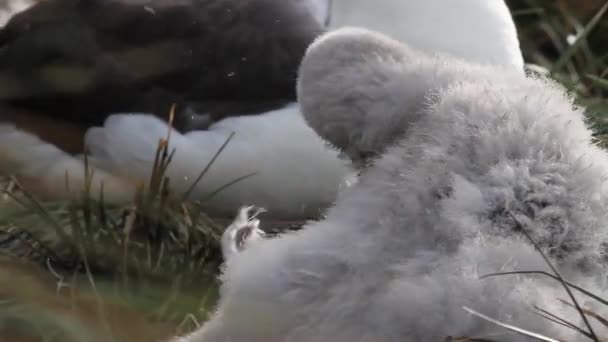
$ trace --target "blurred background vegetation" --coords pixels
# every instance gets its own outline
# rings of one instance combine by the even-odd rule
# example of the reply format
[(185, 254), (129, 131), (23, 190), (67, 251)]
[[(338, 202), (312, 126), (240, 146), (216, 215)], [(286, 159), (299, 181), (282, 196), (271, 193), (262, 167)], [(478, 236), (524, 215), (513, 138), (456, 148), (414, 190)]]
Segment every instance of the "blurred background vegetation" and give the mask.
[(551, 73), (553, 77), (577, 93), (581, 103), (589, 108), (589, 115), (597, 131), (596, 136), (605, 147), (608, 141), (608, 18), (605, 0), (507, 0), (517, 24), (524, 56), (527, 62), (541, 66)]
[[(157, 170), (148, 193), (140, 193), (130, 208), (105, 208), (102, 201), (84, 200), (80, 203), (62, 204), (52, 208), (43, 206), (27, 194), (9, 194), (32, 210), (24, 212), (11, 207), (0, 209), (0, 220), (4, 227), (0, 234), (0, 341), (32, 342), (39, 341), (154, 341), (195, 328), (207, 315), (217, 296), (215, 275), (218, 271), (220, 255), (216, 244), (221, 228), (202, 215), (193, 203), (174, 203), (168, 200), (166, 184), (163, 179), (163, 169), (170, 155), (161, 149)], [(598, 141), (608, 147), (608, 20), (606, 0), (508, 0), (518, 27), (525, 59), (536, 72), (548, 73), (575, 93), (581, 104), (589, 107), (589, 116), (596, 129)], [(18, 257), (1, 250), (16, 242), (20, 243)], [(23, 6), (23, 1), (0, 0), (0, 9), (14, 5)], [(62, 262), (67, 259), (79, 259), (77, 272)], [(34, 230), (15, 229), (14, 224), (30, 227)], [(46, 257), (50, 254), (58, 254), (50, 262)], [(120, 268), (119, 272), (109, 272), (112, 267)], [(67, 232), (73, 239), (61, 238)], [(18, 189), (16, 183), (9, 181), (12, 187)]]

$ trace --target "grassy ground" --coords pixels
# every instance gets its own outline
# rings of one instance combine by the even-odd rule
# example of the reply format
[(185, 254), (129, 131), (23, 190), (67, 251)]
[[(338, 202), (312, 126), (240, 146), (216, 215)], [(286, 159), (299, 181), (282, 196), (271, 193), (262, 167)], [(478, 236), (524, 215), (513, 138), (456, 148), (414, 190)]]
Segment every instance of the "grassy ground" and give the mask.
[[(139, 194), (132, 205), (126, 208), (103, 206), (103, 199), (88, 199), (72, 203), (41, 204), (27, 194), (16, 192), (15, 198), (27, 207), (25, 211), (12, 206), (0, 207), (0, 221), (4, 228), (0, 235), (0, 245), (14, 252), (11, 256), (0, 253), (0, 341), (156, 341), (170, 335), (190, 330), (205, 318), (217, 295), (214, 275), (218, 271), (219, 252), (216, 244), (221, 228), (202, 214), (198, 205), (173, 200), (162, 176), (169, 155), (161, 153), (149, 192)], [(526, 60), (566, 85), (589, 110), (589, 117), (596, 129), (598, 141), (608, 147), (608, 16), (604, 13), (608, 8), (606, 0), (510, 0), (519, 31)], [(28, 241), (14, 248), (16, 241)], [(24, 259), (33, 260), (33, 263), (23, 263)]]
[(160, 144), (155, 170), (146, 191), (140, 191), (129, 206), (123, 207), (105, 205), (102, 199), (86, 191), (79, 200), (57, 203), (42, 203), (29, 193), (21, 188), (16, 180), (6, 178), (4, 183), (11, 185), (0, 211), (0, 341), (154, 341), (191, 330), (197, 326), (197, 322), (204, 320), (217, 297), (217, 275), (221, 261), (221, 253), (217, 243), (223, 228), (206, 216), (198, 204), (183, 202), (171, 194), (164, 171), (170, 158), (165, 144)]

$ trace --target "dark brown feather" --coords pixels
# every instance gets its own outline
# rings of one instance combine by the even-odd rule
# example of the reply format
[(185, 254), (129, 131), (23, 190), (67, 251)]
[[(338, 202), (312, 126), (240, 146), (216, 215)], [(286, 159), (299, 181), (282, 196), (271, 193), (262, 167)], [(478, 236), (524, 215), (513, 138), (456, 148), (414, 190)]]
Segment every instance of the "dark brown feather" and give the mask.
[(100, 125), (109, 114), (119, 112), (150, 112), (166, 119), (171, 103), (178, 102), (180, 109), (194, 108), (206, 116), (203, 120), (191, 117), (192, 111), (178, 110), (177, 129), (183, 131), (203, 128), (211, 122), (230, 116), (277, 108), (295, 99), (295, 81), (297, 69), (307, 47), (324, 28), (301, 6), (294, 6), (299, 0), (50, 0), (41, 2), (27, 10), (14, 16), (0, 32), (0, 100), (6, 104), (36, 111), (53, 118), (59, 118), (85, 126)]

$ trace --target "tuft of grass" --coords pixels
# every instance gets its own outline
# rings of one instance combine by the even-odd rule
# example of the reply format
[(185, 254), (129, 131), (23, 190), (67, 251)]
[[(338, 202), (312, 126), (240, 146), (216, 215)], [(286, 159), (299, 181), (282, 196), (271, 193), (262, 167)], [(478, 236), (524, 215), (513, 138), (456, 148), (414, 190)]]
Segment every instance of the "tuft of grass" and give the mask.
[[(25, 269), (30, 268), (47, 275), (44, 280), (18, 280), (17, 284), (35, 282), (41, 286), (14, 286), (13, 279), (0, 271), (0, 340), (14, 332), (11, 326), (29, 327), (19, 330), (20, 334), (40, 341), (134, 341), (142, 339), (125, 339), (122, 324), (115, 327), (115, 306), (137, 312), (142, 325), (150, 324), (171, 327), (171, 334), (185, 333), (196, 327), (198, 322), (204, 320), (216, 301), (218, 284), (216, 279), (222, 260), (219, 244), (223, 228), (204, 213), (204, 204), (189, 201), (186, 194), (173, 194), (166, 172), (175, 151), (169, 151), (169, 136), (159, 142), (149, 183), (139, 188), (129, 206), (118, 206), (105, 203), (103, 193), (95, 194), (90, 191), (94, 175), (85, 156), (85, 186), (81, 194), (71, 201), (42, 203), (13, 177), (8, 180), (4, 195), (13, 204), (0, 206), (0, 257), (0, 268), (5, 263), (13, 266), (19, 261)], [(76, 301), (85, 307), (72, 306), (63, 295), (64, 291), (83, 293)], [(57, 331), (57, 335), (48, 336), (48, 330)], [(17, 278), (22, 274), (15, 272)]]

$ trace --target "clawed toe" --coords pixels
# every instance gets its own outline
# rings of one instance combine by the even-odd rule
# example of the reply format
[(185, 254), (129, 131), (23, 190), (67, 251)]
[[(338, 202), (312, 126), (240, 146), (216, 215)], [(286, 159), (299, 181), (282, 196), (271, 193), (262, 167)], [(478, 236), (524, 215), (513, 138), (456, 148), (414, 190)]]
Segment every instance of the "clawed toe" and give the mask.
[(257, 216), (266, 211), (262, 208), (257, 208), (254, 206), (247, 206), (239, 209), (236, 217), (232, 223), (227, 227), (223, 235), (221, 244), (224, 260), (227, 261), (234, 255), (243, 250), (249, 242), (264, 238), (265, 234), (259, 227), (260, 221)]

